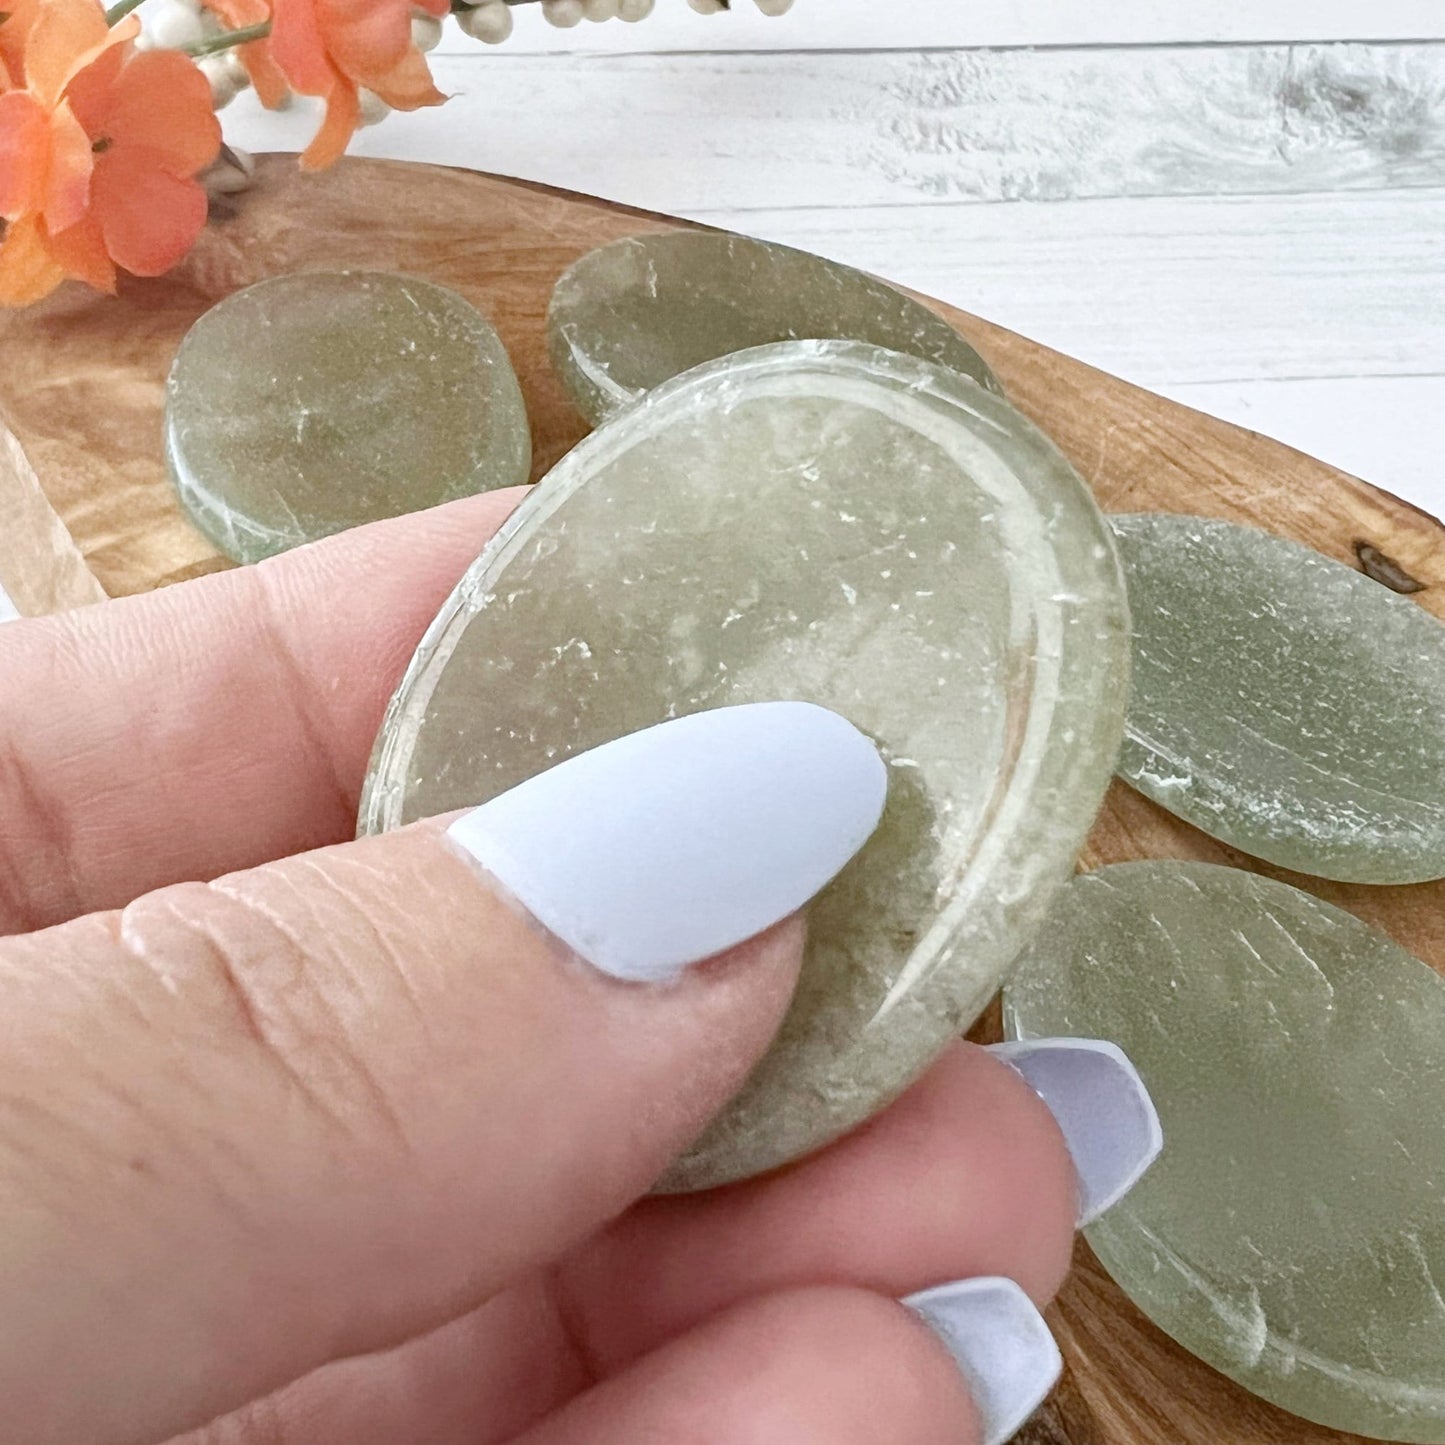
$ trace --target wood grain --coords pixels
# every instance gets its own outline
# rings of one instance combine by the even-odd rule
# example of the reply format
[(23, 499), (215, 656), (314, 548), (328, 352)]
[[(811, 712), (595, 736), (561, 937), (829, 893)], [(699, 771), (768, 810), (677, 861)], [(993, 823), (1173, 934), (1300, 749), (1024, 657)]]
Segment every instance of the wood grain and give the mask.
[[(493, 318), (518, 367), (532, 420), (540, 473), (584, 433), (545, 361), (544, 312), (552, 281), (567, 264), (596, 243), (676, 223), (612, 205), (465, 172), (355, 159), (318, 178), (301, 179), (288, 157), (264, 157), (256, 189), (210, 230), (185, 270), (164, 280), (129, 284), (116, 302), (67, 291), (39, 308), (0, 319), (0, 414), (24, 447), (54, 504), (111, 594), (140, 591), (224, 563), (176, 512), (158, 446), (162, 380), (184, 329), (212, 302), (250, 280), (320, 264), (378, 265), (415, 272), (460, 289)], [(988, 323), (938, 304), (937, 309), (976, 342), (1017, 404), (1049, 431), (1090, 481), (1105, 508), (1191, 511), (1261, 525), (1357, 566), (1358, 543), (1374, 545), (1425, 585), (1417, 604), (1445, 618), (1445, 531), (1427, 516), (1372, 487), (1279, 445), (1158, 398)], [(1022, 1437), (1033, 1445), (1335, 1445), (1353, 1439), (1294, 1419), (1254, 1399), (1173, 1345), (1129, 1304), (1080, 1245), (1079, 1266), (1053, 1314), (1070, 1366), (1064, 1386)], [(1117, 785), (1087, 847), (1086, 866), (1139, 857), (1185, 857), (1255, 866)], [(1445, 972), (1445, 884), (1374, 890), (1294, 879), (1376, 923)]]

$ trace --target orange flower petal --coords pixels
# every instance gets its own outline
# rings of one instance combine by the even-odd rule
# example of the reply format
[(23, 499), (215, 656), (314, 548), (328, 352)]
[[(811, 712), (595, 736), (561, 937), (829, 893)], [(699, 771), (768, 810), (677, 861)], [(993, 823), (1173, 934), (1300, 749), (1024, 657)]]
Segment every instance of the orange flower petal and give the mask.
[[(269, 109), (275, 109), (282, 103), (290, 88), (285, 77), (272, 57), (269, 40), (263, 40), (238, 47), (236, 52), (247, 72), (262, 104)], [(214, 14), (228, 30), (242, 29), (271, 19), (272, 11), (270, 0), (202, 0), (203, 8)]]
[(130, 41), (140, 30), (139, 18), (132, 15), (112, 29), (106, 26), (103, 10), (97, 0), (45, 0), (26, 41), (25, 67), (28, 86), (43, 103), (55, 104), (70, 77), (109, 48)]
[(275, 0), (270, 44), (271, 56), (294, 90), (306, 95), (329, 96), (340, 78), (335, 66), (330, 62), (318, 20), (314, 0)]
[(165, 169), (169, 158), (134, 145), (117, 146), (98, 157), (92, 184), (92, 206), (103, 233), (106, 250), (118, 265), (138, 276), (159, 276), (180, 261), (192, 247), (206, 220), (208, 202), (203, 188), (195, 181), (175, 176)]
[(286, 78), (272, 56), (269, 42), (261, 41), (239, 47), (237, 52), (251, 80), (260, 103), (268, 109), (277, 109), (284, 103), (291, 89)]
[(100, 129), (117, 148), (143, 147), (164, 170), (177, 177), (190, 177), (216, 159), (221, 142), (221, 129), (214, 113), (209, 83), (192, 59), (175, 50), (155, 50), (138, 53), (125, 65), (113, 87)]
[(350, 79), (364, 81), (367, 76), (385, 75), (395, 68), (413, 47), (410, 24), (410, 0), (313, 0), (317, 24), (333, 64)]
[(388, 73), (381, 75), (364, 75), (357, 78), (389, 105), (398, 110), (409, 111), (422, 107), (444, 103), (447, 97), (434, 86), (424, 54), (413, 49)]
[(112, 91), (126, 62), (127, 47), (113, 46), (102, 51), (74, 73), (66, 84), (64, 96), (82, 126), (93, 139), (102, 134)]
[(339, 81), (326, 99), (326, 114), (321, 128), (299, 160), (303, 170), (319, 170), (328, 167), (341, 157), (360, 122), (360, 105), (356, 88), (345, 81)]
[(116, 268), (107, 251), (98, 218), (92, 213), (76, 225), (49, 237), (48, 247), (52, 257), (70, 277), (86, 282), (96, 289), (111, 294), (116, 291)]
[(69, 105), (63, 102), (50, 117), (51, 150), (49, 172), (43, 206), (45, 224), (52, 235), (77, 223), (85, 213), (90, 201), (90, 185), (94, 162), (91, 140), (74, 115)]
[(4, 18), (0, 22), (0, 92), (12, 88), (21, 88), (24, 83), (24, 55), (29, 34), (39, 13), (40, 0), (9, 0), (4, 9)]
[(29, 305), (49, 294), (65, 279), (65, 273), (49, 252), (39, 216), (30, 215), (9, 224), (0, 243), (0, 305), (13, 306)]
[(50, 120), (45, 108), (25, 91), (9, 91), (0, 96), (0, 215), (13, 220), (23, 213), (38, 211), (43, 207), (50, 152)]

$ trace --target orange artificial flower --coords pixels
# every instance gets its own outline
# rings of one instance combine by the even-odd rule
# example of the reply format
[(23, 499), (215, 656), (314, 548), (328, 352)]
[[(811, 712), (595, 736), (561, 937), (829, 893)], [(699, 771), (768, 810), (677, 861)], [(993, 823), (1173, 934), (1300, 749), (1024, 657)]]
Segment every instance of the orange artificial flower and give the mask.
[(117, 265), (137, 275), (160, 275), (187, 254), (205, 221), (208, 201), (194, 176), (216, 159), (221, 133), (212, 108), (209, 84), (191, 60), (176, 51), (135, 52), (132, 42), (139, 28), (133, 17), (110, 29), (96, 0), (43, 0), (24, 44), (25, 89), (0, 94), (0, 213), (9, 222), (0, 250), (0, 303), (25, 304), (46, 294), (67, 277), (82, 279), (101, 290), (115, 291)]
[[(245, 67), (262, 105), (274, 110), (283, 103), (289, 90), (287, 80), (271, 56), (269, 41), (261, 40), (238, 46), (234, 51)], [(247, 29), (270, 21), (272, 13), (271, 0), (201, 0), (203, 8), (213, 14), (228, 31)]]
[(394, 109), (407, 111), (444, 102), (445, 97), (434, 87), (425, 57), (411, 39), (411, 14), (415, 7), (438, 19), (449, 13), (449, 0), (272, 0), (271, 57), (295, 92), (324, 98), (327, 110), (321, 129), (301, 158), (305, 169), (320, 169), (340, 158), (360, 121), (359, 89), (365, 87)]
[(23, 87), (24, 51), (27, 38), (39, 12), (40, 0), (11, 0), (0, 19), (0, 94)]

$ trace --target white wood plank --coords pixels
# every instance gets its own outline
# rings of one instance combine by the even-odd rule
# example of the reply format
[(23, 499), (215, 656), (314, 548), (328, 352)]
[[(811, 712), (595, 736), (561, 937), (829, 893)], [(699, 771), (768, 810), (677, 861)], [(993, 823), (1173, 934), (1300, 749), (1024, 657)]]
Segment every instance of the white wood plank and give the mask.
[[(1032, 199), (1204, 193), (1259, 193), (1445, 184), (1445, 43), (1391, 46), (1197, 47), (988, 52), (517, 57), (504, 52), (436, 58), (437, 81), (454, 96), (447, 106), (390, 119), (357, 139), (355, 153), (450, 162), (540, 180), (663, 211)], [(311, 106), (268, 117), (246, 95), (225, 116), (233, 142), (252, 149), (297, 149), (315, 128)]]
[(831, 256), (949, 301), (1143, 385), (1155, 388), (1207, 381), (1445, 373), (1445, 189), (1289, 197), (1167, 198), (1008, 205), (775, 210), (742, 215), (700, 211), (697, 217)]
[(1391, 377), (1210, 383), (1160, 388), (1164, 394), (1192, 407), (1285, 442), (1389, 490), (1439, 519), (1445, 515), (1445, 375), (1428, 377)]
[[(910, 49), (940, 47), (1247, 42), (1297, 40), (1380, 40), (1445, 38), (1445, 7), (1435, 0), (1216, 0), (1203, 4), (1185, 4), (1178, 0), (1112, 0), (1106, 5), (1071, 0), (821, 0), (798, 0), (788, 16), (765, 19), (748, 0), (735, 0), (732, 13), (706, 17), (696, 15), (680, 0), (659, 0), (654, 15), (645, 23), (629, 26), (616, 22), (559, 30), (544, 23), (536, 5), (516, 6), (516, 32), (506, 48), (518, 53), (609, 53), (670, 50)], [(451, 27), (444, 48), (460, 52), (475, 44)]]

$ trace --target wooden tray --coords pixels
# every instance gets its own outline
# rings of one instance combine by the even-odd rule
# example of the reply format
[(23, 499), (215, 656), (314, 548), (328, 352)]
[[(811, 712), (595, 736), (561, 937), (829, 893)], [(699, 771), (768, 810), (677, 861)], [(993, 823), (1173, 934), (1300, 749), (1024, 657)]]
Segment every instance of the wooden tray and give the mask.
[[(289, 156), (260, 157), (255, 188), (227, 202), (182, 270), (160, 280), (128, 283), (113, 301), (70, 288), (32, 310), (0, 316), (0, 413), (107, 594), (131, 594), (229, 565), (180, 515), (165, 477), (160, 448), (162, 385), (172, 355), (188, 326), (221, 296), (266, 276), (310, 267), (367, 266), (408, 271), (449, 285), (473, 300), (497, 325), (518, 370), (532, 420), (538, 477), (583, 435), (585, 428), (548, 368), (544, 313), (555, 277), (582, 252), (616, 238), (683, 223), (540, 187), (456, 170), (353, 158), (319, 177), (302, 177)], [(1439, 523), (1398, 499), (1274, 442), (1167, 402), (972, 316), (929, 302), (979, 347), (1016, 403), (1055, 437), (1109, 509), (1195, 512), (1259, 525), (1388, 579), (1445, 619), (1445, 533)], [(1070, 1365), (1060, 1391), (1019, 1437), (1030, 1445), (1314, 1445), (1358, 1439), (1302, 1422), (1258, 1401), (1185, 1353), (1139, 1315), (1080, 1242), (1075, 1273), (1051, 1316)], [(1229, 863), (1280, 876), (1361, 915), (1445, 973), (1445, 882), (1402, 889), (1339, 885), (1284, 875), (1231, 852), (1117, 783), (1086, 850), (1085, 867), (1150, 856)], [(0, 445), (0, 467), (22, 464)]]

